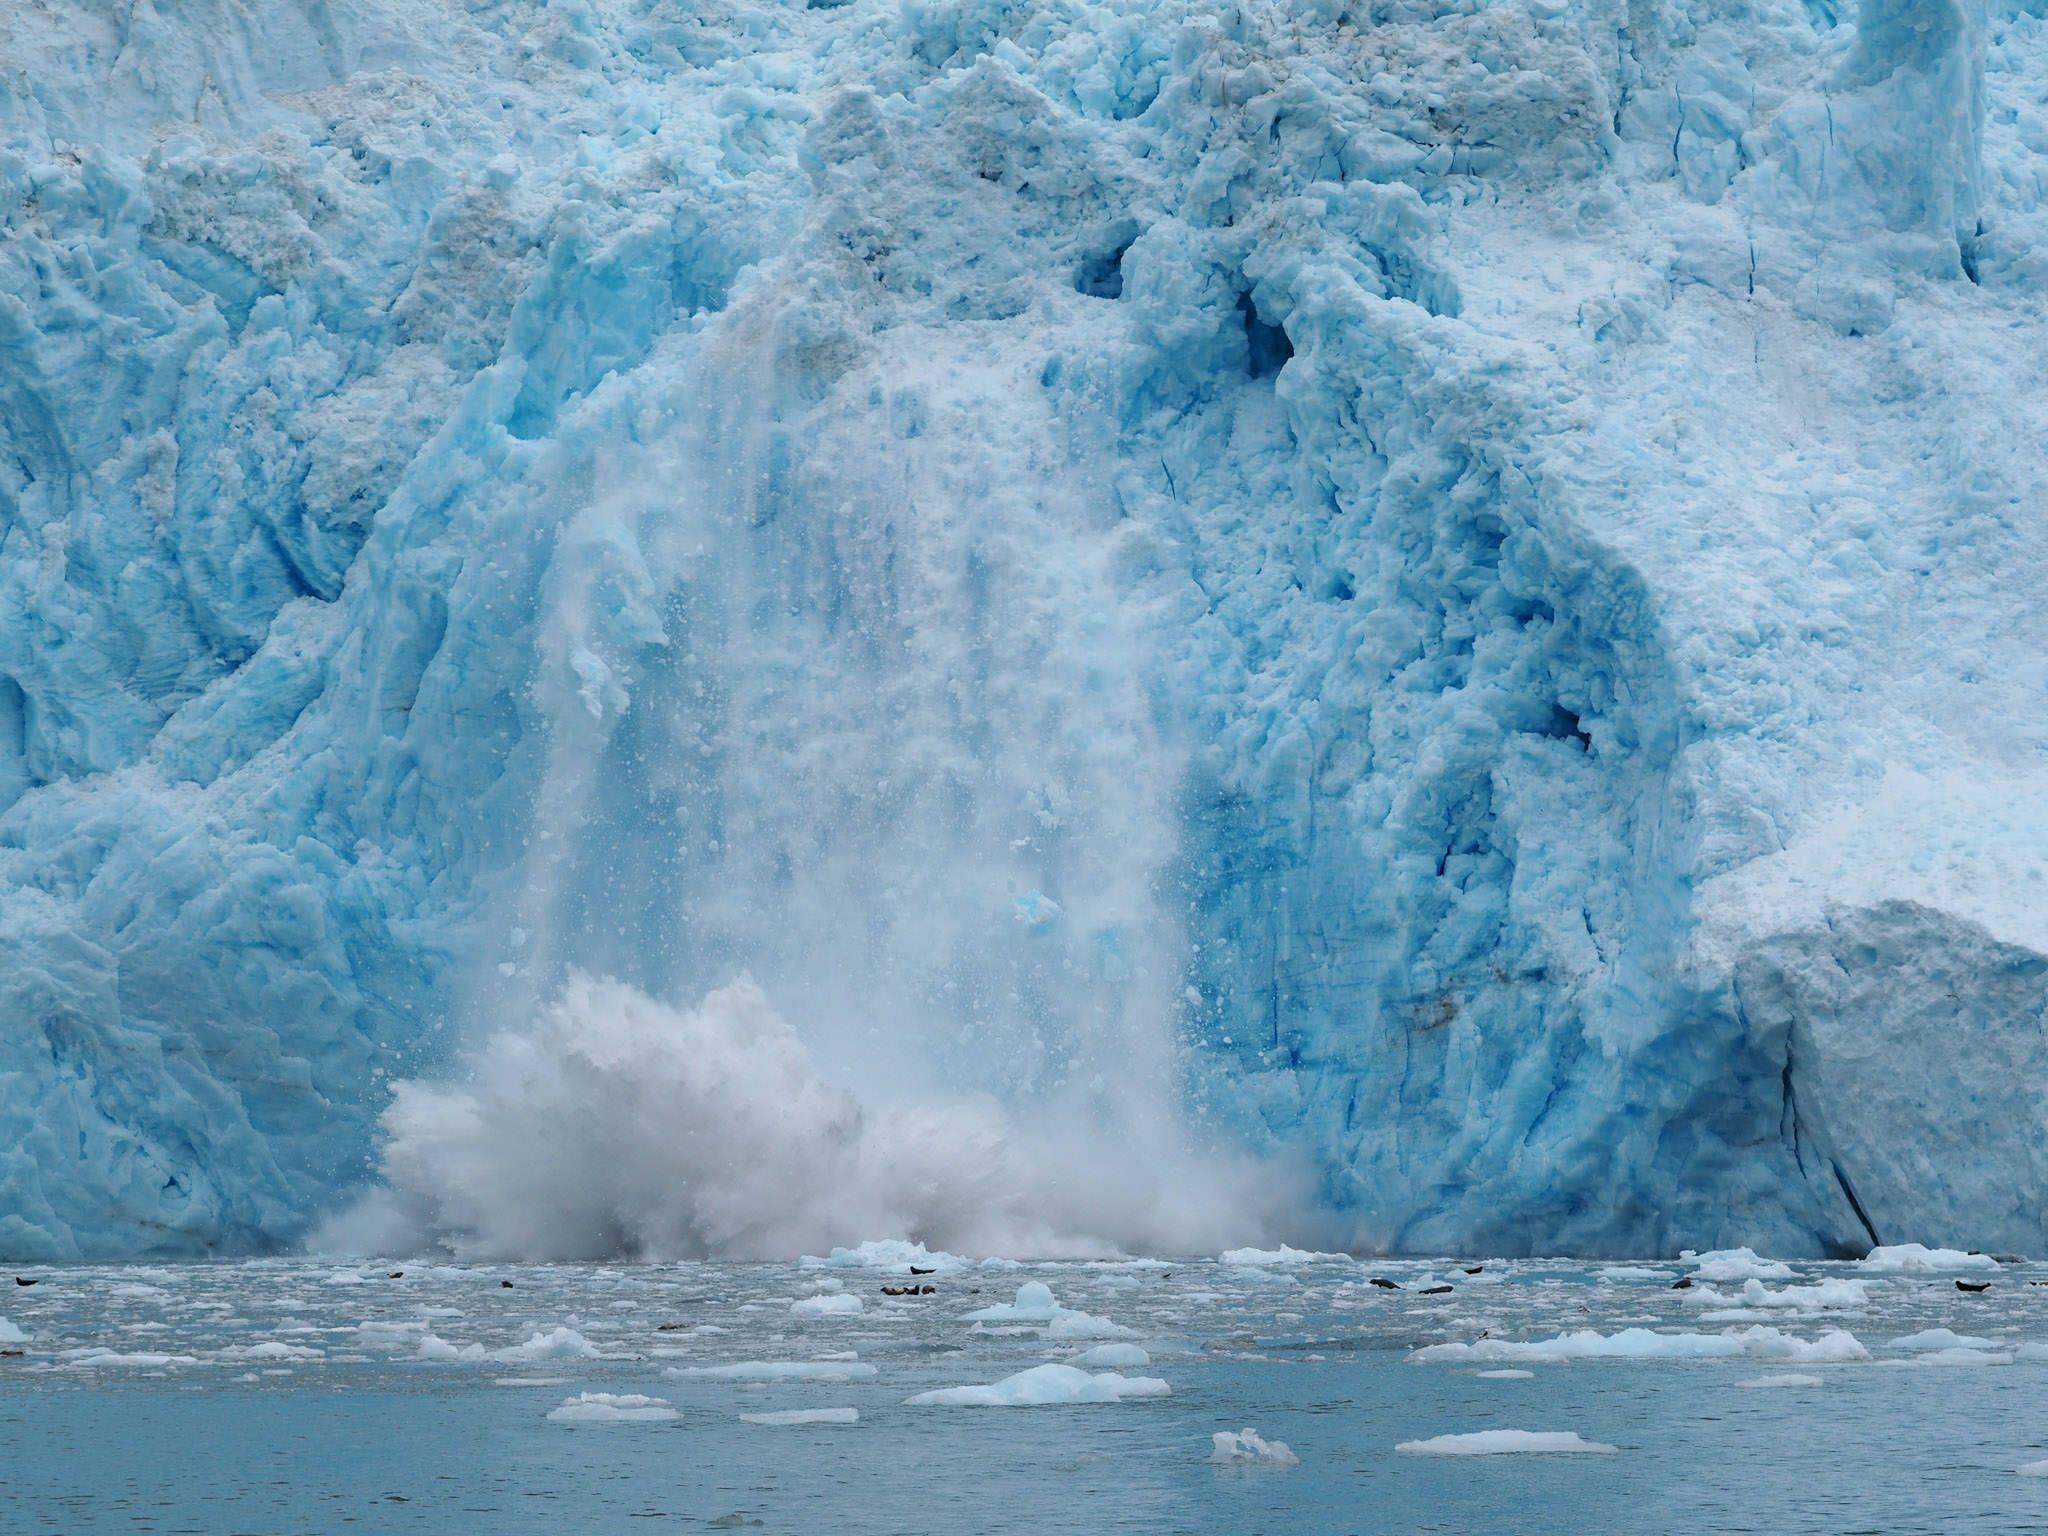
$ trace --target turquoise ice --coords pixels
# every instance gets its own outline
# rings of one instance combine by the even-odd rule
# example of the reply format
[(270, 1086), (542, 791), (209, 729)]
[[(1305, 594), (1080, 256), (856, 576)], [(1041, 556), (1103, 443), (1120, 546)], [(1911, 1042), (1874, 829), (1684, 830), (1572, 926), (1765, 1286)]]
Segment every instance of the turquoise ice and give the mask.
[(46, 1259), (275, 1248), (375, 1180), (392, 1084), (461, 1074), (462, 1044), (540, 1014), (579, 970), (684, 1007), (748, 974), (848, 1092), (1091, 1104), (1306, 1167), (1325, 1245), (1501, 1252), (1852, 1251), (1902, 1241), (2043, 1252), (2048, 1205), (2048, 496), (2048, 48), (2037, 9), (2003, 0), (1375, 3), (1322, 0), (568, 0), (449, 7), (420, 0), (51, 0), (0, 21), (0, 1253)]

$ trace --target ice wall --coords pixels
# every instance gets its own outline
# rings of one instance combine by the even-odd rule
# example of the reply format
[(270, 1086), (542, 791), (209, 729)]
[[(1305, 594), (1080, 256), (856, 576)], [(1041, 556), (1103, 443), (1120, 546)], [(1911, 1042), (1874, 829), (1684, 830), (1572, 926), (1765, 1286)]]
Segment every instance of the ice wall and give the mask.
[(1200, 1162), (1243, 1140), (1307, 1160), (1326, 1222), (1368, 1246), (1614, 1252), (1738, 1242), (1808, 1252), (1908, 1239), (2043, 1250), (2048, 1000), (2043, 415), (2048, 60), (2039, 17), (2014, 4), (1402, 4), (853, 0), (846, 4), (61, 4), (0, 19), (0, 1251), (32, 1257), (286, 1243), (378, 1168), (375, 1128), (395, 1082), (457, 1070), (457, 1042), (543, 1016), (574, 967), (686, 1006), (748, 971), (834, 1081), (869, 1099), (991, 1092), (1025, 1109), (1058, 1101)]

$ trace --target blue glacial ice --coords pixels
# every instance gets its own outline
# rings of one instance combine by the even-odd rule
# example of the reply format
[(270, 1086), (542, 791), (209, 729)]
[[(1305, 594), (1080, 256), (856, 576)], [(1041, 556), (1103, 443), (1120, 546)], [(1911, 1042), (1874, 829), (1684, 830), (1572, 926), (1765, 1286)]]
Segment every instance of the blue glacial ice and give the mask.
[[(818, 1206), (880, 1127), (1078, 1118), (1284, 1164), (1318, 1221), (1273, 1234), (1398, 1250), (1862, 1252), (1876, 1242), (2048, 1251), (2048, 21), (2016, 0), (51, 0), (0, 15), (0, 1251), (18, 1258), (258, 1250), (298, 1239), (381, 1175), (510, 1243), (549, 1244), (504, 1216), (504, 1142), (575, 1137), (581, 1116), (546, 1096), (644, 1076), (580, 1036), (537, 1099), (518, 1033), (567, 998), (626, 993), (707, 1031), (719, 987), (777, 1011), (733, 1047), (769, 1054), (814, 1114)], [(899, 1234), (763, 1235), (743, 1212), (606, 1226), (635, 1193), (562, 1194), (590, 1245), (774, 1248)], [(979, 1198), (972, 1170), (939, 1193), (866, 1211), (955, 1236), (933, 1213)]]

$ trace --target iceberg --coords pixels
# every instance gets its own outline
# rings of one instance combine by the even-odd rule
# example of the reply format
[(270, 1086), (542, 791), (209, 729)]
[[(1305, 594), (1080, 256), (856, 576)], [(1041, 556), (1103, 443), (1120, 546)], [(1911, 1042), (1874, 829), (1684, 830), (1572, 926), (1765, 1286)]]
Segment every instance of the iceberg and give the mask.
[[(381, 1181), (394, 1195), (356, 1251), (443, 1240), (457, 1251), (786, 1258), (880, 1235), (1018, 1253), (1220, 1253), (1226, 1245), (1630, 1257), (1694, 1247), (1845, 1257), (1904, 1242), (2048, 1252), (2048, 900), (2048, 533), (2042, 19), (2021, 6), (1513, 0), (1363, 9), (1329, 0), (1061, 0), (451, 7), (401, 0), (192, 1), (153, 8), (51, 0), (0, 20), (0, 1255), (27, 1261), (279, 1250)], [(756, 1008), (775, 1005), (737, 1052), (815, 1109), (819, 1159), (741, 1167), (675, 1117), (645, 1121), (652, 1151), (615, 1155), (638, 1116), (573, 1115), (575, 1183), (527, 1188), (540, 1094), (498, 1100), (542, 1043), (564, 1089), (632, 1108), (635, 1067), (549, 1011)], [(789, 1218), (730, 1217), (704, 1172), (793, 1191)], [(1009, 1207), (981, 1171), (1088, 1147)], [(736, 1081), (723, 1121), (775, 1114), (774, 1093)], [(876, 1125), (938, 1128), (903, 1157)]]

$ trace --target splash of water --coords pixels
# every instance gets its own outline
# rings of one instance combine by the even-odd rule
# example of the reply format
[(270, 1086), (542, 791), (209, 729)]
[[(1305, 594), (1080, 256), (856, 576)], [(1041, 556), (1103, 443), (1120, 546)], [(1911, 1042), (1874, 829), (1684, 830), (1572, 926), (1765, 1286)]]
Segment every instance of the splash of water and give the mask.
[(390, 1197), (325, 1234), (329, 1247), (399, 1249), (434, 1239), (465, 1258), (786, 1258), (882, 1234), (902, 1234), (952, 1252), (1095, 1256), (1121, 1251), (1210, 1251), (1277, 1218), (1275, 1181), (1239, 1156), (1156, 1140), (1157, 1131), (1050, 1105), (1026, 1121), (988, 1098), (870, 1107), (824, 1079), (800, 1037), (750, 980), (711, 992), (696, 1009), (669, 1008), (627, 985), (578, 974), (532, 1029), (501, 1034), (479, 1049), (466, 1082), (402, 1084), (385, 1118)]
[[(1052, 452), (1065, 431), (1034, 387), (1038, 354), (989, 352), (928, 334), (833, 332), (830, 305), (766, 278), (647, 405), (642, 451), (590, 466), (589, 491), (557, 532), (536, 691), (548, 739), (526, 868), (502, 927), (524, 943), (471, 989), (473, 1017), (538, 1021), (490, 1036), (465, 1083), (404, 1085), (387, 1119), (387, 1179), (413, 1215), (460, 1250), (510, 1255), (691, 1254), (767, 1257), (838, 1241), (907, 1234), (966, 1251), (1194, 1250), (1278, 1230), (1295, 1204), (1238, 1154), (1195, 1152), (1180, 1115), (1175, 1029), (1185, 987), (1184, 936), (1167, 900), (1182, 757), (1151, 703), (1144, 609), (1119, 597), (1118, 532), (1100, 444)], [(742, 975), (693, 1009), (667, 1005)]]

